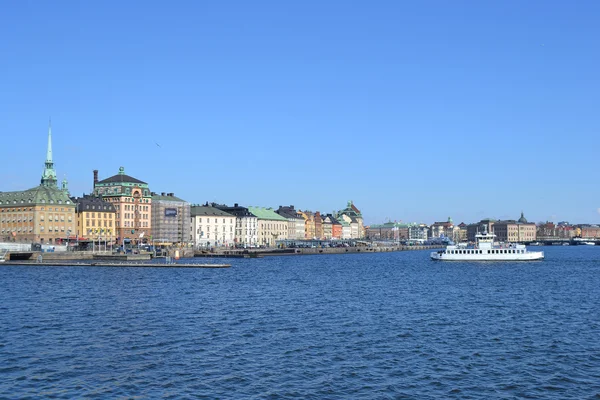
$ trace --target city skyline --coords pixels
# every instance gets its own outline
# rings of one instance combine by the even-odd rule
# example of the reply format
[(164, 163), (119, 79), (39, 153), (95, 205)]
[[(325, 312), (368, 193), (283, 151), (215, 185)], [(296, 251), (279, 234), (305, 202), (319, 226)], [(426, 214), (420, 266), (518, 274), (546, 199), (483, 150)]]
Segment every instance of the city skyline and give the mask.
[(392, 221), (433, 223), (452, 217), (455, 222), (474, 222), (484, 218), (517, 219), (523, 210), (530, 221), (600, 222), (600, 194), (592, 162), (599, 142), (598, 91), (595, 16), (600, 10), (599, 4), (520, 3), (515, 1), (495, 4), (468, 3), (423, 5), (383, 2), (368, 6), (341, 2), (290, 4), (271, 2), (228, 5), (184, 2), (176, 6), (107, 2), (95, 5), (14, 3), (7, 5), (0, 31), (6, 39), (0, 46), (6, 56), (0, 101), (0, 129), (13, 150), (2, 155), (1, 191), (24, 190), (40, 179), (48, 120), (52, 117), (54, 158), (59, 182), (66, 176), (72, 196), (91, 192), (93, 169), (103, 178), (114, 175), (122, 165), (132, 175), (148, 181), (154, 192), (173, 192), (190, 203), (219, 202), (272, 207), (293, 204), (298, 208), (331, 213), (351, 199), (363, 212), (367, 225)]

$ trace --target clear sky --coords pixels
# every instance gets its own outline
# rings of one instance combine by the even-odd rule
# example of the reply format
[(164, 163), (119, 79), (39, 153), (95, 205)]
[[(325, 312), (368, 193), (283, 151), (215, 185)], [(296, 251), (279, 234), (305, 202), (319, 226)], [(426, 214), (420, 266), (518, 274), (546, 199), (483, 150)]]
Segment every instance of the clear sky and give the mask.
[(452, 217), (455, 222), (474, 222), (482, 218), (518, 218), (522, 209), (530, 221), (600, 222), (599, 152), (600, 148), (600, 1), (264, 1), (4, 1), (0, 13), (0, 133), (2, 146), (0, 190), (22, 190), (39, 184), (45, 156), (48, 120), (52, 118), (54, 160), (59, 179), (67, 176), (73, 196), (92, 189), (92, 170), (99, 169), (101, 179), (114, 175), (122, 165), (127, 174), (147, 182), (154, 192), (172, 192), (193, 204), (208, 201), (270, 207), (293, 204), (298, 208), (326, 212), (341, 209), (352, 199), (370, 224), (390, 220), (430, 223)]

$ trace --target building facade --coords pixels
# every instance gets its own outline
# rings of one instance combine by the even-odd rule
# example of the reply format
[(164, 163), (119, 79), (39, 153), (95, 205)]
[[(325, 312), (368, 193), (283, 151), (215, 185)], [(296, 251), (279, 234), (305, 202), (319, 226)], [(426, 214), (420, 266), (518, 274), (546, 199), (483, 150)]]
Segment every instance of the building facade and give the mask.
[(413, 240), (418, 241), (423, 241), (428, 239), (429, 228), (426, 224), (411, 223), (408, 227), (408, 240), (411, 241)]
[(300, 215), (303, 217), (304, 221), (304, 239), (315, 239), (315, 227), (314, 214), (310, 211), (299, 211)]
[(109, 202), (103, 201), (101, 197), (89, 196), (85, 196), (80, 198), (72, 198), (76, 208), (77, 227), (76, 225), (75, 237), (69, 238), (75, 242), (88, 241), (108, 242), (112, 243), (116, 241), (116, 210), (113, 204)]
[(314, 215), (315, 234), (315, 238), (318, 239), (324, 239), (323, 222), (320, 211), (316, 211)]
[(52, 151), (52, 136), (51, 127), (49, 127), (46, 159), (40, 185), (24, 191), (0, 192), (0, 241), (27, 243), (58, 244), (66, 244), (70, 235), (75, 232), (75, 206), (69, 196), (67, 181), (63, 180), (61, 189), (58, 185), (57, 175), (54, 167)]
[(453, 235), (454, 225), (452, 219), (449, 217), (447, 221), (443, 222), (435, 222), (431, 225), (430, 229), (430, 233), (429, 238), (448, 238), (452, 239)]
[(151, 221), (152, 209), (152, 197), (147, 183), (125, 174), (124, 167), (120, 167), (118, 174), (100, 181), (98, 179), (98, 171), (94, 169), (94, 196), (100, 196), (106, 201), (112, 203), (116, 211), (116, 227), (117, 241), (124, 244), (131, 243), (131, 244), (148, 243), (152, 234), (152, 225)]
[(257, 217), (258, 227), (258, 242), (259, 246), (274, 247), (277, 240), (283, 240), (287, 239), (288, 225), (287, 219), (276, 213), (272, 208), (252, 207), (248, 207), (248, 210)]
[(278, 210), (274, 211), (288, 220), (288, 239), (297, 240), (304, 239), (304, 232), (305, 228), (304, 219), (300, 215), (293, 205), (288, 206), (279, 206)]
[(536, 240), (537, 229), (535, 223), (529, 223), (522, 213), (518, 221), (512, 220), (507, 220), (495, 221), (493, 225), (493, 232), (496, 236), (496, 240), (503, 242), (517, 243), (524, 242), (531, 242)]
[(488, 232), (489, 233), (493, 232), (493, 227), (496, 220), (488, 218), (482, 220), (477, 223), (467, 225), (467, 240), (470, 242), (475, 242), (476, 240), (475, 236), (478, 233)]
[(331, 240), (333, 237), (333, 223), (329, 215), (323, 215), (322, 218), (323, 235), (323, 239), (327, 240)]
[(599, 239), (600, 237), (600, 226), (592, 224), (583, 224), (577, 226), (580, 230), (579, 238), (580, 237), (584, 239)]
[(183, 245), (191, 242), (190, 234), (191, 230), (191, 223), (190, 204), (184, 200), (177, 197), (172, 193), (161, 193), (159, 194), (151, 192), (151, 214), (152, 240), (169, 245), (176, 244)]
[(258, 225), (258, 220), (256, 216), (250, 212), (248, 208), (238, 205), (236, 202), (233, 207), (213, 203), (210, 205), (236, 217), (234, 242), (236, 246), (243, 247), (251, 247), (258, 246), (258, 237), (257, 233)]
[(363, 238), (365, 234), (364, 224), (362, 215), (359, 209), (354, 205), (353, 201), (348, 201), (346, 208), (342, 210), (337, 213), (336, 218), (341, 221), (343, 219), (350, 225), (351, 229), (351, 238)]
[(191, 207), (192, 232), (194, 247), (197, 248), (220, 247), (233, 247), (235, 244), (236, 216), (228, 213), (218, 208), (207, 205), (195, 205)]
[(399, 241), (408, 239), (408, 225), (406, 224), (395, 222), (388, 222), (383, 224), (378, 224), (365, 227), (366, 233), (366, 237), (372, 240)]

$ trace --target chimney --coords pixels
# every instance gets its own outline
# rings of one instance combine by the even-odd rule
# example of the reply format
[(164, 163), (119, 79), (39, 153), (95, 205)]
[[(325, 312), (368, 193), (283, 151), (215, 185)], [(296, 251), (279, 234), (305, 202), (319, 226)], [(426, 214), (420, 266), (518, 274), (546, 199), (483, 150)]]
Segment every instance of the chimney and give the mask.
[(161, 192), (161, 196), (165, 196), (167, 194), (165, 192)]
[(238, 207), (238, 203), (236, 203), (235, 202), (234, 207)]
[(93, 178), (94, 188), (98, 182), (98, 170), (93, 170)]

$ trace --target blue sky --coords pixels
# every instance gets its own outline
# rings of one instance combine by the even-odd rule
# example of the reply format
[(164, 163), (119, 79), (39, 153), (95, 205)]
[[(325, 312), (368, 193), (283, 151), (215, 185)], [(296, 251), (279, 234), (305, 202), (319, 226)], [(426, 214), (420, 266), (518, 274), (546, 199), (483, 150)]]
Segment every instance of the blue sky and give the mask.
[(48, 118), (52, 118), (55, 165), (60, 178), (67, 176), (72, 194), (79, 195), (92, 189), (92, 170), (99, 169), (101, 180), (117, 173), (120, 166), (158, 192), (171, 192), (193, 203), (209, 201), (271, 207), (294, 204), (297, 208), (330, 212), (353, 200), (370, 224), (392, 220), (432, 222), (452, 217), (456, 221), (473, 222), (482, 218), (517, 218), (522, 209), (531, 221), (600, 222), (600, 189), (597, 164), (600, 139), (600, 31), (598, 2), (518, 1), (312, 1), (44, 2), (4, 2), (0, 14), (0, 133), (2, 140), (0, 190), (21, 190), (39, 183), (45, 155)]

